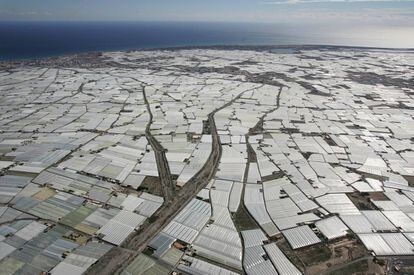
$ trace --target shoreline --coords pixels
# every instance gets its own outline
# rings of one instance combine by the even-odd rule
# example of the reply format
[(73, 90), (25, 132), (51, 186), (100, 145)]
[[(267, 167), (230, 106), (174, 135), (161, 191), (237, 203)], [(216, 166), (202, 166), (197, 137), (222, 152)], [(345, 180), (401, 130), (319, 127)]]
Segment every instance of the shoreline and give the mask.
[(16, 59), (0, 59), (0, 69), (5, 67), (24, 66), (36, 66), (47, 63), (48, 64), (64, 62), (68, 62), (70, 60), (76, 60), (78, 64), (82, 59), (86, 63), (90, 62), (95, 63), (90, 59), (95, 58), (96, 62), (104, 53), (111, 52), (142, 52), (165, 51), (169, 51), (171, 52), (185, 50), (213, 50), (246, 51), (257, 51), (288, 50), (300, 51), (301, 50), (315, 50), (344, 51), (348, 50), (359, 51), (394, 52), (401, 52), (414, 53), (414, 48), (391, 48), (379, 47), (357, 46), (333, 45), (299, 44), (285, 45), (221, 45), (179, 46), (163, 47), (145, 48), (127, 49), (123, 50), (93, 51), (74, 53), (62, 54), (51, 56)]

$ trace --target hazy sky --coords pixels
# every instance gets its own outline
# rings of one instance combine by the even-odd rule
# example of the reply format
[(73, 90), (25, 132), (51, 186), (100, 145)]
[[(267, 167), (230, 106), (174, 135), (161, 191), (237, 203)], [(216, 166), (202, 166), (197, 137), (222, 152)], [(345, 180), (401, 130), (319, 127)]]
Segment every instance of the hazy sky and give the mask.
[(276, 0), (146, 0), (0, 0), (0, 20), (25, 20), (104, 21), (132, 20), (137, 21), (202, 21), (263, 22), (297, 24), (309, 23), (326, 25), (351, 24), (398, 26), (414, 27), (414, 0), (395, 0), (391, 1), (381, 0)]

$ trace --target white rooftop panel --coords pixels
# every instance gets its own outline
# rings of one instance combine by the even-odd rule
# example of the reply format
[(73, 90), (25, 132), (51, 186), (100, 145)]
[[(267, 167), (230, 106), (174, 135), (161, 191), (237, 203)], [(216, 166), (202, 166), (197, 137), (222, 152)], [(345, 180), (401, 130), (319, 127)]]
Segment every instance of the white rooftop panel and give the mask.
[(264, 248), (273, 264), (276, 268), (279, 274), (284, 275), (298, 275), (302, 274), (290, 261), (279, 248), (275, 243), (271, 243), (264, 246)]
[(294, 228), (282, 231), (283, 234), (293, 249), (295, 249), (307, 246), (318, 243), (321, 241), (308, 225), (303, 225), (305, 226), (301, 226)]
[(253, 230), (249, 230), (241, 231), (244, 243), (244, 247), (248, 247), (255, 246), (263, 245), (263, 241), (267, 240), (267, 238), (262, 231), (263, 230), (257, 229), (251, 229)]
[(320, 220), (315, 223), (316, 227), (329, 239), (332, 239), (344, 236), (347, 234), (348, 228), (337, 216), (333, 216), (325, 219)]

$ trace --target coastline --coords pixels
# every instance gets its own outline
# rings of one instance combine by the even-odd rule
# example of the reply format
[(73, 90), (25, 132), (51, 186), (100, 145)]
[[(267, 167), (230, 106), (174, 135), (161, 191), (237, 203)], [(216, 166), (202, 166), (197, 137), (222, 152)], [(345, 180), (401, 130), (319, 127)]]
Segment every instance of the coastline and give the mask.
[(67, 67), (67, 65), (75, 66), (90, 65), (93, 67), (98, 65), (98, 62), (102, 66), (105, 61), (101, 59), (102, 55), (107, 52), (140, 52), (165, 51), (198, 50), (196, 49), (205, 50), (253, 51), (268, 51), (270, 52), (276, 50), (292, 50), (295, 52), (303, 50), (318, 50), (341, 51), (345, 51), (349, 50), (356, 51), (397, 52), (401, 52), (414, 53), (414, 48), (391, 48), (379, 47), (357, 46), (333, 45), (316, 45), (312, 44), (306, 45), (293, 44), (291, 45), (220, 45), (198, 46), (180, 46), (164, 47), (142, 48), (123, 50), (95, 51), (83, 52), (33, 58), (13, 59), (0, 59), (0, 69), (13, 67), (26, 66), (52, 66)]

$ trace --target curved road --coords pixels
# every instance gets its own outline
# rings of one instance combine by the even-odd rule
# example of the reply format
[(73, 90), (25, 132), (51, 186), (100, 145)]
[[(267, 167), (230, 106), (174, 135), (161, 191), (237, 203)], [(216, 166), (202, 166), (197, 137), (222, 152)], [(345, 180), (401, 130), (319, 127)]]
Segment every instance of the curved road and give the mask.
[[(145, 103), (151, 119), (147, 125), (145, 133), (148, 141), (154, 150), (159, 174), (165, 199), (164, 203), (154, 215), (155, 221), (151, 223), (147, 221), (137, 231), (124, 241), (121, 247), (115, 247), (88, 270), (85, 274), (92, 274), (107, 275), (120, 274), (136, 256), (139, 253), (145, 248), (155, 235), (159, 233), (214, 177), (217, 171), (222, 152), (222, 147), (214, 119), (214, 115), (221, 110), (229, 106), (243, 95), (248, 90), (240, 92), (237, 96), (225, 104), (211, 112), (208, 116), (208, 122), (211, 130), (212, 140), (212, 150), (208, 159), (200, 171), (193, 176), (181, 189), (176, 189), (173, 183), (167, 159), (165, 154), (165, 150), (150, 132), (153, 117), (145, 91), (145, 87), (143, 87), (143, 94)], [(249, 82), (261, 84), (266, 84), (281, 87), (280, 83), (266, 78), (259, 75), (249, 76)], [(279, 105), (280, 89), (276, 99), (278, 99), (276, 109)]]
[(215, 176), (222, 153), (222, 148), (214, 118), (215, 113), (229, 106), (241, 97), (245, 90), (225, 104), (211, 112), (208, 116), (208, 122), (211, 130), (212, 140), (212, 150), (208, 159), (200, 171), (189, 180), (182, 188), (177, 191), (173, 185), (167, 159), (165, 155), (165, 150), (158, 141), (154, 138), (150, 132), (150, 128), (152, 121), (152, 115), (144, 90), (143, 92), (146, 105), (150, 115), (150, 121), (147, 126), (146, 131), (146, 137), (154, 150), (165, 197), (165, 202), (155, 214), (156, 220), (152, 223), (147, 222), (143, 224), (137, 232), (124, 241), (121, 248), (114, 248), (89, 269), (85, 274), (92, 274), (107, 275), (120, 274), (134, 258), (139, 253), (143, 250), (155, 235), (161, 231), (210, 181)]

